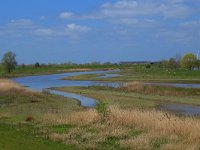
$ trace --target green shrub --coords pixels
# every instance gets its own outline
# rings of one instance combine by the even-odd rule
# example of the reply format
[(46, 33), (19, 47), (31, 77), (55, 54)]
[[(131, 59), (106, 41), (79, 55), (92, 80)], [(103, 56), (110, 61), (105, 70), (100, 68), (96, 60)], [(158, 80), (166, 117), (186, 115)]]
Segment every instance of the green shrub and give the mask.
[(96, 107), (97, 112), (103, 117), (105, 117), (109, 115), (110, 111), (108, 107), (107, 107), (105, 103), (101, 102), (100, 101)]

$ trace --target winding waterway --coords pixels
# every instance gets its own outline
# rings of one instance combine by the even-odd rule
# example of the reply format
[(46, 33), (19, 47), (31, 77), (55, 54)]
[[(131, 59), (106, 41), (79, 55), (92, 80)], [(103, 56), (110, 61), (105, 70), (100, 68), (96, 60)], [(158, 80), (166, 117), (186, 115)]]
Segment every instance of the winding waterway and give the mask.
[[(14, 81), (33, 90), (37, 91), (41, 91), (45, 89), (48, 89), (52, 87), (80, 86), (90, 86), (94, 85), (103, 86), (110, 86), (114, 87), (118, 85), (117, 83), (113, 82), (105, 82), (87, 81), (83, 81), (65, 80), (61, 80), (62, 78), (67, 77), (75, 76), (79, 75), (90, 74), (105, 74), (102, 76), (111, 77), (116, 77), (119, 75), (115, 74), (108, 74), (112, 71), (92, 71), (88, 72), (78, 72), (66, 73), (56, 74), (46, 75), (30, 76), (15, 78), (13, 78)], [(97, 101), (97, 100), (79, 95), (77, 94), (70, 93), (57, 91), (58, 90), (48, 90), (53, 94), (55, 94), (70, 98), (73, 98), (79, 100), (82, 106), (89, 107), (93, 107), (96, 105)], [(117, 72), (120, 70), (114, 70), (112, 72)]]
[[(111, 71), (99, 71), (79, 72), (63, 73), (59, 74), (43, 75), (34, 76), (30, 76), (14, 78), (12, 79), (16, 82), (33, 90), (40, 91), (51, 88), (52, 87), (64, 87), (69, 86), (67, 87), (74, 86), (90, 86), (94, 85), (103, 86), (110, 86), (115, 87), (120, 85), (116, 82), (106, 82), (88, 81), (84, 81), (64, 80), (60, 80), (63, 78), (80, 75), (89, 74), (103, 74), (103, 75), (96, 78), (106, 78), (122, 76), (115, 73), (119, 71), (120, 70), (115, 70)], [(164, 110), (176, 111), (184, 115), (200, 115), (200, 107), (196, 106), (174, 104), (169, 104), (171, 105), (165, 105), (160, 108)], [(79, 101), (80, 101), (81, 105), (85, 107), (93, 107), (97, 104), (97, 100), (96, 100), (92, 98), (82, 96), (82, 95), (65, 92), (63, 92), (55, 90), (50, 90), (51, 93), (54, 94), (60, 95), (65, 97), (77, 99)], [(185, 87), (185, 88), (189, 87), (196, 88), (200, 88), (200, 84), (186, 84), (166, 83), (151, 83), (154, 84), (163, 85), (167, 85), (179, 87)]]

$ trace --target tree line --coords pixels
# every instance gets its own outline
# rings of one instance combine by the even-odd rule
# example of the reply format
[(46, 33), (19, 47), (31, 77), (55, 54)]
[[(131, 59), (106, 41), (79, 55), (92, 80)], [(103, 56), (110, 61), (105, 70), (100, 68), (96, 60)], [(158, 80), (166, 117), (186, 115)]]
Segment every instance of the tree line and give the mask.
[[(196, 68), (200, 69), (200, 59), (196, 58), (198, 57), (192, 53), (188, 53), (181, 57), (180, 55), (176, 55), (176, 56), (167, 60), (164, 60), (159, 63), (160, 66), (166, 68), (173, 68), (171, 69), (180, 68), (184, 68), (190, 70), (192, 70)], [(16, 54), (10, 51), (6, 53), (5, 53), (1, 61), (1, 64), (6, 73), (10, 73), (16, 68), (17, 64), (16, 58)], [(40, 62), (36, 62), (34, 66), (36, 68), (38, 68), (42, 66), (46, 66), (47, 65), (42, 65), (38, 63)], [(93, 62), (89, 64), (84, 64), (87, 65), (93, 65), (93, 66), (102, 64), (99, 62)], [(102, 65), (116, 65), (116, 62), (115, 64), (108, 62), (103, 64)], [(69, 63), (69, 65), (77, 66), (79, 64)], [(25, 68), (25, 64), (20, 65), (23, 67), (24, 66)], [(51, 66), (50, 64), (49, 66)]]
[(174, 56), (176, 57), (169, 58), (171, 59), (161, 61), (161, 65), (166, 68), (173, 68), (171, 69), (180, 68), (184, 68), (190, 70), (196, 69), (194, 68), (200, 69), (200, 59), (198, 59), (196, 55), (192, 53), (188, 53), (186, 54), (182, 57), (179, 55)]

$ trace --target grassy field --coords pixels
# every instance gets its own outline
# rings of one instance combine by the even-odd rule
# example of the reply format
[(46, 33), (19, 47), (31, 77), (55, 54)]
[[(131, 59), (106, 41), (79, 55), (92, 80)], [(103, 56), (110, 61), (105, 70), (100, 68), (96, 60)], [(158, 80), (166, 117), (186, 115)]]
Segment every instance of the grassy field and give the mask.
[[(158, 88), (158, 92), (152, 92), (157, 89), (157, 85), (154, 90), (151, 87), (150, 91), (139, 89), (142, 87), (140, 87), (135, 90), (135, 85), (133, 85), (134, 89), (130, 89), (130, 85), (127, 87), (118, 88), (104, 87), (93, 86), (89, 87), (67, 87), (53, 88), (62, 91), (70, 92), (80, 94), (84, 96), (91, 97), (103, 102), (107, 104), (108, 105), (116, 105), (122, 108), (155, 108), (159, 106), (160, 105), (172, 103), (178, 103), (194, 105), (200, 105), (200, 90), (198, 89), (188, 89), (186, 93), (184, 88), (177, 88), (179, 89), (167, 87), (162, 89)], [(175, 91), (172, 89), (177, 89)]]
[(99, 75), (83, 75), (72, 77), (66, 78), (64, 79), (77, 80), (91, 80), (112, 81), (134, 81), (167, 82), (188, 83), (200, 83), (200, 70), (192, 70), (192, 71), (180, 68), (176, 69), (162, 68), (157, 65), (153, 65), (149, 68), (146, 67), (146, 65), (141, 65), (109, 64), (63, 64), (55, 65), (57, 64), (54, 64), (50, 65), (41, 65), (40, 67), (36, 67), (33, 65), (21, 66), (17, 66), (17, 68), (10, 74), (8, 74), (4, 72), (2, 67), (0, 65), (0, 77), (12, 77), (19, 76), (34, 75), (45, 74), (60, 73), (67, 72), (82, 71), (101, 70), (120, 69), (122, 70), (118, 73), (124, 76), (122, 76), (113, 78), (94, 78)]
[[(148, 87), (141, 83), (131, 83), (126, 86), (117, 89), (106, 87), (71, 87), (57, 88), (60, 90), (76, 93), (98, 99), (101, 103), (95, 108), (82, 108), (76, 100), (66, 98), (49, 94), (48, 90), (41, 93), (31, 91), (12, 82), (6, 79), (0, 79), (0, 139), (0, 149), (11, 150), (42, 149), (48, 150), (59, 149), (95, 149), (99, 150), (106, 149), (119, 149), (123, 150), (128, 149), (147, 150), (151, 149), (154, 150), (158, 149), (163, 150), (200, 150), (200, 122), (199, 118), (187, 117), (179, 117), (170, 113), (163, 112), (155, 109), (158, 105), (169, 103), (183, 103), (195, 105), (200, 105), (199, 96), (199, 90), (190, 89), (186, 92), (182, 88), (174, 89), (172, 87), (160, 88), (152, 86)], [(151, 90), (154, 90), (153, 95)]]
[(200, 83), (200, 70), (194, 70), (190, 71), (185, 69), (174, 69), (160, 68), (157, 66), (153, 66), (150, 68), (146, 68), (145, 65), (137, 66), (139, 65), (135, 66), (134, 66), (126, 68), (121, 68), (121, 71), (116, 74), (118, 74), (122, 75), (122, 76), (110, 78), (95, 78), (100, 75), (91, 75), (93, 74), (85, 75), (81, 75), (65, 78), (63, 79), (68, 80), (87, 80), (106, 81), (137, 81), (156, 82), (164, 82), (183, 83)]
[[(53, 141), (40, 137), (36, 137), (36, 135), (31, 134), (29, 130), (29, 132), (25, 131), (24, 130), (25, 127), (18, 126), (11, 126), (7, 124), (2, 123), (2, 120), (0, 123), (0, 139), (1, 137), (0, 145), (0, 149), (5, 150), (37, 150), (35, 149), (42, 150), (53, 150), (57, 149), (60, 150), (64, 150), (68, 149), (70, 150), (75, 149), (75, 146), (70, 146)], [(30, 127), (26, 127), (28, 129), (30, 130)]]
[(52, 113), (67, 113), (75, 111), (79, 111), (84, 108), (80, 107), (78, 102), (74, 100), (48, 94), (48, 92), (39, 93), (28, 90), (16, 84), (11, 81), (4, 79), (0, 79), (0, 139), (1, 137), (0, 144), (0, 149), (7, 150), (22, 150), (43, 149), (47, 150), (60, 149), (74, 149), (74, 145), (67, 145), (50, 140), (46, 134), (50, 133), (50, 128), (48, 132), (49, 126), (43, 125), (40, 122), (41, 118), (43, 114)]
[(112, 64), (108, 65), (104, 64), (53, 64), (51, 65), (41, 65), (40, 67), (36, 67), (33, 65), (19, 66), (18, 65), (14, 71), (9, 74), (5, 72), (2, 66), (0, 66), (0, 77), (10, 77), (23, 76), (32, 75), (47, 74), (60, 73), (67, 72), (82, 71), (99, 70), (103, 70), (116, 69), (120, 68), (129, 67), (126, 65), (120, 66), (116, 64)]

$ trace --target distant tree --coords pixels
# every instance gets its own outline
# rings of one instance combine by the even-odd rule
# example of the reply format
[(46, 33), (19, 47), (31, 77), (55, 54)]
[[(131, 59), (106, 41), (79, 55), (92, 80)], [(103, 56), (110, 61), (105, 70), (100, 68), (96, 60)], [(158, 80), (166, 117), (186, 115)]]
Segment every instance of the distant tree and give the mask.
[(10, 51), (6, 53), (5, 53), (2, 59), (2, 65), (5, 70), (7, 73), (11, 73), (11, 70), (12, 72), (15, 68), (17, 64), (16, 58), (16, 54)]
[(177, 59), (174, 58), (170, 58), (168, 62), (168, 65), (166, 65), (170, 68), (178, 68), (179, 66), (179, 62), (175, 60)]
[(196, 65), (197, 58), (194, 54), (190, 53), (188, 53), (184, 55), (180, 62), (182, 67), (190, 70), (194, 69)]
[(39, 68), (40, 66), (39, 62), (36, 62), (35, 64), (35, 68)]

